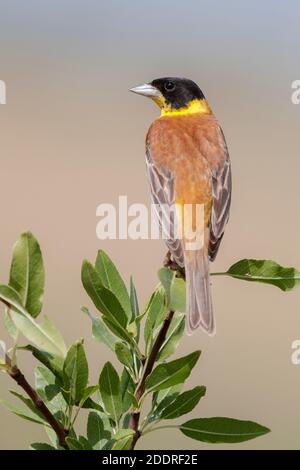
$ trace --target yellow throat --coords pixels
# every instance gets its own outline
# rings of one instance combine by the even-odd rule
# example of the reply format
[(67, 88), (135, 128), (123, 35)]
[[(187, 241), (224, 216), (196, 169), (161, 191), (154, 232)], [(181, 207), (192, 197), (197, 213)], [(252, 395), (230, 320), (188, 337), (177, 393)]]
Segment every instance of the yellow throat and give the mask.
[(174, 116), (187, 115), (199, 113), (202, 114), (207, 113), (211, 113), (211, 110), (206, 100), (202, 99), (195, 99), (189, 102), (187, 106), (177, 109), (170, 106), (166, 104), (164, 100), (159, 99), (158, 101), (155, 100), (161, 109), (161, 116)]

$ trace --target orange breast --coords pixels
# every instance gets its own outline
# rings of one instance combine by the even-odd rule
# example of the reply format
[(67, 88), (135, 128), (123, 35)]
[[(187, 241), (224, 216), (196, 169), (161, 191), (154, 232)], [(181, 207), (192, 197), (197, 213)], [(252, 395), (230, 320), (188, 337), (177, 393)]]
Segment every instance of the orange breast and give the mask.
[(224, 163), (224, 141), (218, 124), (215, 118), (212, 114), (195, 114), (184, 116), (168, 116), (157, 119), (151, 126), (147, 135), (146, 142), (150, 146), (151, 156), (156, 167), (168, 170), (175, 174), (175, 185), (176, 197), (181, 198), (189, 198), (191, 202), (196, 202), (203, 203), (211, 198), (211, 172), (222, 167)]
[(204, 204), (205, 226), (209, 225), (212, 203), (212, 171), (222, 167), (224, 163), (224, 141), (218, 123), (212, 114), (195, 114), (179, 116), (167, 116), (159, 118), (151, 125), (146, 138), (146, 143), (150, 146), (151, 157), (158, 170), (168, 170), (174, 174), (175, 193), (176, 203), (182, 204)]

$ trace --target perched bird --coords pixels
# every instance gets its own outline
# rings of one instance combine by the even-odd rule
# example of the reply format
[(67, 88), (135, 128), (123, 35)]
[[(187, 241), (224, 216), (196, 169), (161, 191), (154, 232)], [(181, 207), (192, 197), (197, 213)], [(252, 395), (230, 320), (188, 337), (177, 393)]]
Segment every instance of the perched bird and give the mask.
[[(168, 221), (172, 227), (175, 223), (181, 228), (182, 238), (169, 236), (166, 242), (173, 259), (180, 267), (184, 267), (187, 287), (187, 329), (189, 333), (200, 326), (209, 334), (214, 334), (215, 326), (210, 289), (209, 262), (215, 260), (229, 215), (231, 196), (231, 174), (229, 154), (222, 130), (200, 88), (190, 79), (169, 77), (156, 79), (149, 83), (132, 88), (132, 92), (151, 98), (161, 109), (161, 116), (153, 122), (148, 131), (146, 139), (146, 161), (152, 201), (155, 205), (170, 206), (176, 205), (175, 216), (166, 220), (166, 211), (158, 211), (160, 224), (164, 226)], [(191, 249), (186, 233), (190, 233), (203, 242), (195, 246)], [(200, 223), (195, 214), (197, 206), (202, 207), (202, 218)], [(192, 207), (192, 217), (185, 216), (184, 207)]]

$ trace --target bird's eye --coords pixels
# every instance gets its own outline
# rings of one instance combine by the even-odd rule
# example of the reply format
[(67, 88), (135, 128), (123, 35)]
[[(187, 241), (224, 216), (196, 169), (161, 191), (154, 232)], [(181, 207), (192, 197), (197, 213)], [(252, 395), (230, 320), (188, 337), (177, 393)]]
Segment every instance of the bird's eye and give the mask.
[(166, 81), (164, 85), (165, 90), (169, 92), (171, 92), (175, 90), (176, 86), (174, 83), (175, 82), (170, 81)]

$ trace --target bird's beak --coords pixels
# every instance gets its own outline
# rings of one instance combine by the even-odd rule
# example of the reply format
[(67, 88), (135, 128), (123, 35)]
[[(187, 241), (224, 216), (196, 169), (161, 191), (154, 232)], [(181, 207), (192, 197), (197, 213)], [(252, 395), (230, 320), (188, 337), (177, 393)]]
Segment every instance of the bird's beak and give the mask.
[(130, 91), (144, 96), (149, 97), (153, 99), (157, 99), (162, 97), (162, 95), (159, 90), (150, 84), (144, 84), (130, 89)]

